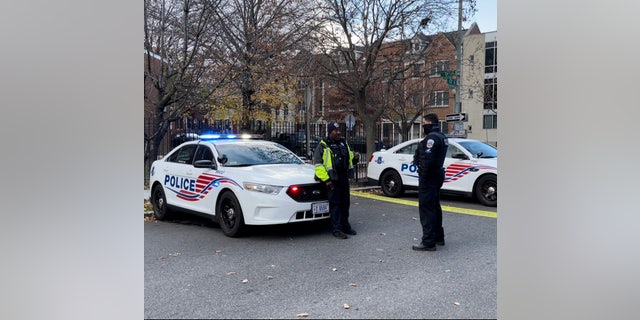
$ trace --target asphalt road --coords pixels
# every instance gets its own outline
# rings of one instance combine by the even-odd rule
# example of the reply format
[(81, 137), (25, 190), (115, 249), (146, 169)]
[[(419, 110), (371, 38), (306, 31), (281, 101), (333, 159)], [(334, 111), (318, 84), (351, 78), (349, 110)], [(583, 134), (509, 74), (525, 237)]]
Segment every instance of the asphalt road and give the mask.
[(229, 238), (223, 235), (218, 226), (203, 219), (186, 214), (171, 222), (148, 221), (144, 222), (145, 252), (145, 318), (462, 318), (497, 318), (496, 219), (490, 213), (476, 214), (482, 210), (462, 209), (461, 213), (445, 212), (443, 218), (447, 244), (434, 252), (419, 252), (411, 250), (411, 246), (418, 243), (421, 235), (417, 209), (410, 196), (397, 203), (369, 197), (352, 196), (351, 223), (359, 233), (345, 240), (333, 239), (327, 223), (307, 223), (253, 228), (249, 237)]

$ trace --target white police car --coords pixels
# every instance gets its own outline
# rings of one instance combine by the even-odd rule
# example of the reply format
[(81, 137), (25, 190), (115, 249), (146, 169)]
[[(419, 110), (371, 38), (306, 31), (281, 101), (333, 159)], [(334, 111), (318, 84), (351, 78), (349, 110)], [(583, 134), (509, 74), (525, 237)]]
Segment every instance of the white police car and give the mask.
[(210, 217), (219, 224), (224, 234), (233, 237), (241, 235), (245, 229), (245, 225), (261, 225), (280, 224), (325, 219), (329, 218), (329, 205), (327, 195), (323, 185), (314, 180), (314, 166), (306, 163), (282, 145), (270, 141), (247, 139), (233, 135), (202, 135), (199, 140), (182, 143), (161, 159), (153, 162), (150, 171), (151, 201), (155, 215), (158, 220), (166, 219), (177, 209)]
[[(448, 148), (444, 164), (446, 170), (444, 183), (441, 189), (443, 193), (454, 193), (474, 197), (483, 204), (489, 206), (496, 206), (497, 202), (497, 148), (478, 140), (458, 138), (448, 138)], [(402, 143), (387, 150), (375, 152), (372, 155), (368, 164), (367, 173), (368, 178), (377, 182), (386, 196), (395, 197), (402, 195), (405, 189), (417, 189), (418, 183), (417, 165), (412, 164), (414, 153), (422, 139), (414, 139)]]

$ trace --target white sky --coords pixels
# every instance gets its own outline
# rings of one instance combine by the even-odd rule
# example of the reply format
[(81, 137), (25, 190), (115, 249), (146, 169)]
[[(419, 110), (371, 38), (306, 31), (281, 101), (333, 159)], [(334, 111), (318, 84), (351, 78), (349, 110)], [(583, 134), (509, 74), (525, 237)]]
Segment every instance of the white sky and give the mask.
[(475, 15), (466, 22), (463, 22), (463, 28), (469, 27), (472, 22), (476, 22), (482, 33), (494, 31), (497, 31), (497, 0), (477, 0), (477, 11)]
[[(477, 11), (473, 17), (467, 18), (469, 19), (462, 24), (463, 29), (467, 29), (474, 22), (476, 22), (482, 33), (497, 31), (497, 0), (476, 0), (476, 5)], [(457, 30), (457, 15), (452, 20), (446, 31), (452, 31)]]

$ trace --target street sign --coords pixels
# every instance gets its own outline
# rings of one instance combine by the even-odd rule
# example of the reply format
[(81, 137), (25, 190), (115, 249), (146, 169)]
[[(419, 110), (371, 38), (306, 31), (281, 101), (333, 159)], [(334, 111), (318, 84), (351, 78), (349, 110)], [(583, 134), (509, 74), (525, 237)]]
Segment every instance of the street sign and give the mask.
[(347, 126), (350, 131), (353, 127), (355, 123), (355, 117), (351, 114), (349, 114), (345, 116), (345, 123)]
[(445, 116), (445, 121), (447, 122), (462, 121), (466, 122), (468, 121), (467, 114), (465, 113), (458, 113), (454, 114), (449, 114)]
[(450, 78), (454, 76), (455, 76), (456, 72), (457, 71), (454, 70), (450, 71), (446, 71), (440, 72), (440, 76), (444, 78)]

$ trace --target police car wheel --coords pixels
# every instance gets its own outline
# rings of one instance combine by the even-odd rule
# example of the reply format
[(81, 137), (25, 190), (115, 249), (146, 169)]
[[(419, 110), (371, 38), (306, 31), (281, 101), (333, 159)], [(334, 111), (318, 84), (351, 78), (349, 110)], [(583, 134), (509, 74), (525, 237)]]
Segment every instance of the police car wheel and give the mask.
[(396, 171), (391, 170), (385, 172), (381, 177), (380, 182), (383, 193), (387, 196), (392, 197), (398, 197), (402, 195), (404, 191), (404, 186), (403, 188), (402, 180), (400, 176)]
[(495, 175), (485, 175), (480, 178), (476, 183), (474, 191), (475, 195), (479, 202), (487, 206), (497, 206), (497, 179)]
[(245, 228), (242, 210), (237, 199), (233, 193), (229, 191), (223, 193), (217, 203), (216, 214), (218, 217), (218, 221), (221, 229), (226, 236), (232, 237), (236, 237), (240, 236)]
[(156, 185), (153, 189), (151, 195), (151, 200), (153, 208), (154, 215), (157, 220), (165, 220), (169, 218), (171, 214), (171, 211), (167, 205), (165, 193), (160, 185)]

